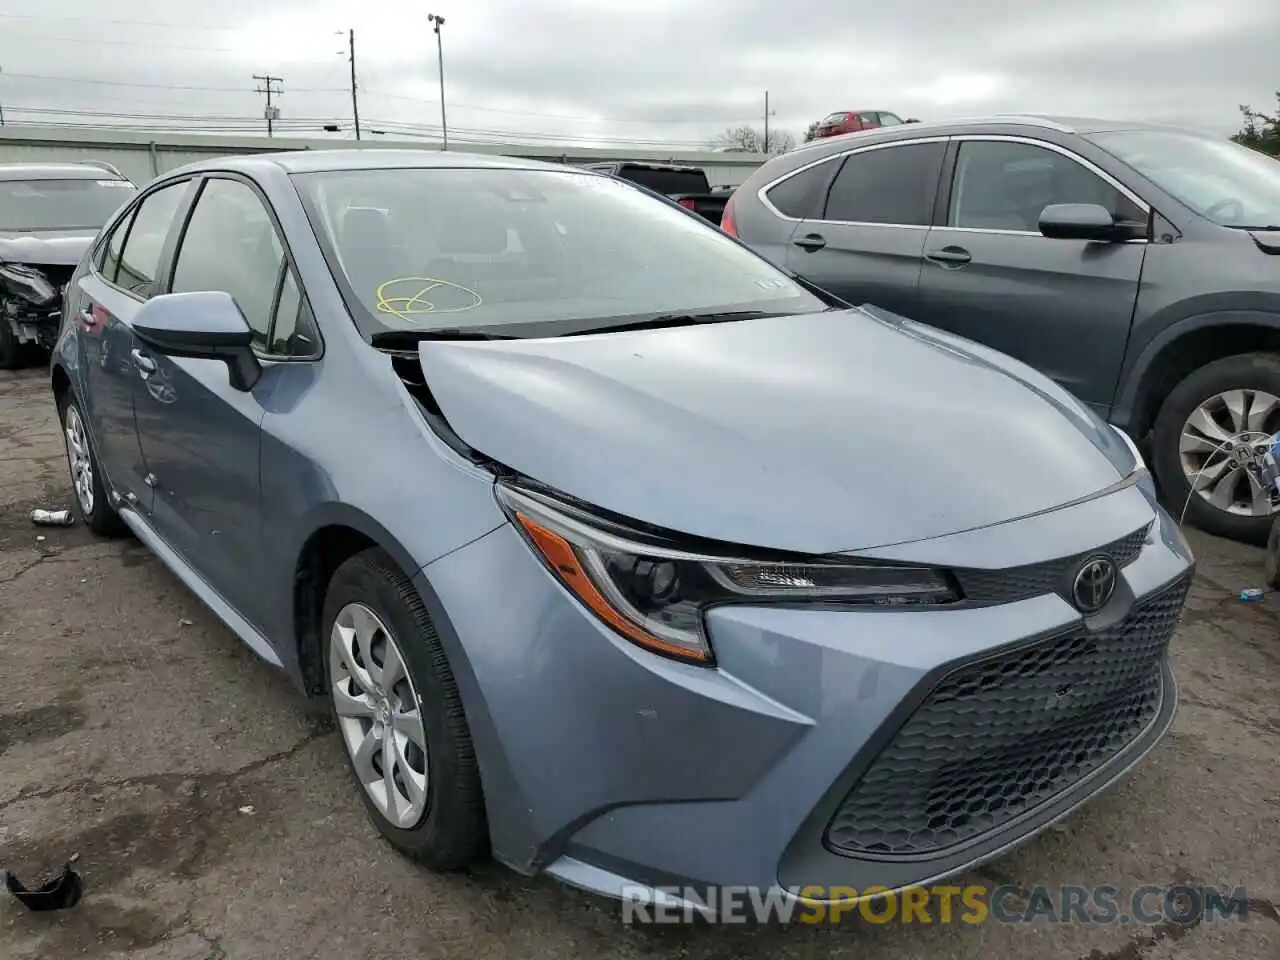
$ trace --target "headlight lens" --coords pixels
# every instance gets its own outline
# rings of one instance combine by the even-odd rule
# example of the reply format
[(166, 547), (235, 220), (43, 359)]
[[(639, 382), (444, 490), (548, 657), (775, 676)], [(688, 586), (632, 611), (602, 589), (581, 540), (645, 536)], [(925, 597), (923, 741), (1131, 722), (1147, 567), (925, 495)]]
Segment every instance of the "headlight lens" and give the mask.
[(623, 530), (605, 529), (606, 524), (564, 503), (499, 483), (498, 498), (531, 547), (558, 579), (601, 620), (627, 639), (650, 650), (687, 661), (708, 664), (714, 659), (702, 625), (705, 609), (718, 603), (803, 601), (867, 605), (933, 605), (958, 600), (945, 573), (928, 568), (832, 561), (822, 558), (794, 561), (763, 560), (699, 553), (648, 542)]

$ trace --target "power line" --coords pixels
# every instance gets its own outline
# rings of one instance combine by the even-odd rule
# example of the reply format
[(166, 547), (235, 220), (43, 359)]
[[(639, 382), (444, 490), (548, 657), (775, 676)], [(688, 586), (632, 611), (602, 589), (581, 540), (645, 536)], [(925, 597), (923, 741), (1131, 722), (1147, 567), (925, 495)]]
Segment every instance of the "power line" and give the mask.
[(58, 23), (81, 23), (85, 22), (118, 25), (131, 25), (192, 31), (204, 30), (226, 32), (241, 32), (243, 28), (208, 24), (182, 24), (170, 22), (111, 18), (75, 17), (56, 17), (44, 15), (0, 13), (0, 19), (35, 21), (48, 21)]
[[(245, 92), (243, 87), (198, 86), (187, 86), (167, 84), (116, 81), (82, 78), (4, 72), (3, 77), (30, 80), (104, 86), (206, 92), (228, 92), (241, 93)], [(345, 87), (321, 88), (292, 87), (290, 93), (339, 93), (347, 91)]]

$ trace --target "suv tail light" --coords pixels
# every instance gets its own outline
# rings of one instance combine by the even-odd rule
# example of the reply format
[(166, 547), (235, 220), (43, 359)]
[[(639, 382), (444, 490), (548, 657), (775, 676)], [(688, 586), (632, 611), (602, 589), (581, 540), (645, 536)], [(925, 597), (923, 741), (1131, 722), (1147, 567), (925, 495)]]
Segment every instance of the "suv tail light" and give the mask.
[(696, 205), (694, 200), (690, 198), (682, 198), (677, 201), (680, 206), (692, 211), (696, 210)]
[(733, 213), (733, 207), (734, 201), (732, 195), (726, 202), (720, 223), (720, 228), (726, 233), (734, 237), (738, 237), (738, 234)]

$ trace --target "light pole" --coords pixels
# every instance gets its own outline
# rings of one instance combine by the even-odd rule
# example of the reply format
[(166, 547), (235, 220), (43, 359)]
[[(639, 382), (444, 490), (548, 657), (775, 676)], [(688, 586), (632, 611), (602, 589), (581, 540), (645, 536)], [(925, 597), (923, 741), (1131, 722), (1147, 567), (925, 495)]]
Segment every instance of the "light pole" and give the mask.
[(433, 13), (428, 13), (428, 21), (433, 24), (434, 31), (437, 38), (441, 110), (442, 142), (442, 149), (446, 151), (448, 146), (443, 63), (441, 28), (445, 22), (445, 18)]

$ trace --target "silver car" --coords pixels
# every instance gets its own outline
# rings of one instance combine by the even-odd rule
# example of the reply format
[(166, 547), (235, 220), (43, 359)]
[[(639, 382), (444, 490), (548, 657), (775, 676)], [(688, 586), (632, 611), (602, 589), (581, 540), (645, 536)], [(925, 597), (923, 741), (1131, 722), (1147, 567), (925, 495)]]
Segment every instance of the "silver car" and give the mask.
[(390, 843), (438, 870), (458, 869), (485, 855), (611, 896), (653, 887), (892, 888), (955, 872), (1031, 837), (1131, 769), (1168, 730), (1177, 700), (1167, 652), (1192, 571), (1192, 556), (1129, 440), (1040, 374), (1009, 358), (882, 312), (846, 308), (816, 294), (695, 215), (624, 182), (570, 167), (449, 152), (315, 151), (205, 161), (161, 176), (111, 221), (74, 277), (51, 371), (81, 518), (96, 532), (133, 531), (252, 649), (332, 708), (358, 797)]

